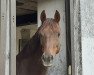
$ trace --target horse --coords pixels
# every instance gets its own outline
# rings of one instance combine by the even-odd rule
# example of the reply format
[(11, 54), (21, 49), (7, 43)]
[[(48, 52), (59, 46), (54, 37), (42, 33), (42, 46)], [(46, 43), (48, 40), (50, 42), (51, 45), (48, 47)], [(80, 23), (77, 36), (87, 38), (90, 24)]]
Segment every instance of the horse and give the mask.
[(56, 9), (55, 13), (54, 18), (46, 18), (46, 14), (44, 9), (41, 13), (40, 18), (41, 22), (41, 26), (38, 29), (34, 35), (28, 42), (22, 50), (16, 57), (16, 75), (45, 75), (46, 73), (47, 68), (53, 65), (53, 59), (55, 58), (56, 54), (58, 54), (60, 50), (60, 39), (59, 41), (60, 33), (60, 27), (59, 23), (60, 19), (60, 14)]

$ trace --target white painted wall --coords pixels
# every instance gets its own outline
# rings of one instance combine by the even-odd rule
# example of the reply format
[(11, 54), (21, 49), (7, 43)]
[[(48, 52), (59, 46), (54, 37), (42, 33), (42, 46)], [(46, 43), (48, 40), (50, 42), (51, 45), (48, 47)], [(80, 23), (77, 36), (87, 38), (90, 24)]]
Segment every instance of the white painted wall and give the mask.
[(58, 10), (60, 13), (61, 18), (60, 22), (61, 30), (61, 50), (59, 54), (57, 55), (55, 60), (54, 61), (54, 66), (53, 66), (49, 68), (48, 67), (47, 75), (67, 75), (66, 71), (67, 69), (66, 63), (67, 65), (66, 60), (66, 36), (65, 32), (66, 34), (65, 29), (65, 0), (38, 0), (38, 26), (42, 25), (41, 24), (40, 17), (40, 13), (41, 15), (42, 10), (45, 10), (47, 17), (48, 18), (53, 18), (56, 10)]
[(94, 75), (94, 0), (80, 0), (81, 7), (80, 5), (81, 9), (81, 21), (82, 35), (82, 63), (83, 71), (83, 75)]

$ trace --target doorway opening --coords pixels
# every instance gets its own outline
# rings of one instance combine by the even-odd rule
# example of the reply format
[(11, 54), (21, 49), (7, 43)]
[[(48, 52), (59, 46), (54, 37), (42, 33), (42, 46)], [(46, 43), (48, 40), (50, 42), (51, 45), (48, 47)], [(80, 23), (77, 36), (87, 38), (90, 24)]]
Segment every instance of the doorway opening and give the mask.
[[(38, 18), (39, 21), (39, 17), (38, 16), (40, 15), (37, 16), (38, 13), (39, 15), (41, 11), (45, 8), (46, 12), (47, 10), (48, 16), (51, 17), (49, 16), (53, 17), (52, 16), (51, 14), (54, 12), (51, 12), (53, 9), (58, 10), (60, 10), (60, 13), (62, 17), (61, 18), (62, 21), (61, 22), (62, 25), (61, 26), (64, 37), (63, 38), (62, 50), (66, 50), (65, 51), (61, 53), (67, 53), (63, 55), (67, 56), (66, 57), (65, 56), (66, 60), (61, 60), (64, 62), (65, 61), (67, 64), (67, 74), (70, 75), (71, 75), (71, 45), (70, 30), (70, 21), (69, 17), (70, 19), (69, 15), (70, 17), (69, 13), (70, 15), (69, 4), (70, 2), (67, 0), (68, 1), (64, 0), (64, 2), (65, 2), (63, 6), (63, 2), (61, 6), (63, 7), (63, 10), (57, 7), (59, 7), (58, 3), (56, 3), (55, 8), (52, 4), (48, 10), (49, 5), (47, 7), (45, 6), (44, 7), (41, 5), (44, 5), (41, 1), (40, 3), (39, 1), (40, 5), (41, 8), (38, 7), (38, 2), (37, 0), (16, 0), (16, 54), (18, 54), (23, 48), (29, 39), (32, 38), (32, 37), (36, 31), (38, 27), (38, 23), (37, 18)], [(43, 2), (48, 4), (50, 4), (48, 2), (44, 1)], [(65, 22), (66, 20), (66, 25), (65, 27)], [(67, 38), (66, 39), (66, 40), (63, 39)], [(60, 1), (55, 1), (58, 2)], [(49, 12), (50, 10), (50, 13), (48, 13)], [(65, 44), (66, 41), (66, 46)], [(63, 21), (64, 19), (65, 21)], [(38, 11), (37, 9), (38, 8)]]
[[(16, 14), (17, 18), (16, 22), (17, 26), (16, 24), (16, 32), (19, 34), (16, 34), (17, 36), (16, 44), (17, 42), (16, 47), (17, 45), (16, 50), (15, 54), (16, 53), (17, 55), (21, 50), (29, 38), (33, 36), (31, 35), (30, 34), (31, 30), (30, 29), (33, 28), (31, 24), (34, 24), (35, 31), (34, 29), (35, 32), (37, 28), (37, 0), (26, 0), (28, 1), (24, 0), (16, 0), (16, 8), (18, 8), (17, 11), (17, 16)], [(2, 14), (0, 16), (1, 16), (2, 26), (8, 25), (6, 23), (7, 21), (5, 20), (8, 20), (3, 18), (6, 16), (6, 10), (3, 10), (4, 11), (0, 13)], [(13, 44), (14, 43), (15, 43), (12, 39), (11, 42), (11, 46), (12, 44), (11, 48), (12, 46), (10, 54), (11, 56), (10, 60), (11, 58), (11, 61), (10, 62), (15, 62), (13, 61), (14, 57), (12, 57), (14, 53), (14, 51), (12, 50), (15, 50)], [(14, 20), (15, 16), (14, 18), (15, 15), (13, 13), (13, 9), (14, 8), (15, 10), (15, 6), (13, 7), (12, 6), (11, 8), (12, 11), (9, 12), (12, 12), (12, 15), (11, 13), (12, 16), (10, 17), (11, 19), (10, 23), (12, 20), (14, 22), (15, 18)], [(2, 0), (0, 1), (2, 5), (1, 6), (5, 9), (6, 7), (5, 3), (3, 3), (7, 1), (2, 2), (4, 1)], [(67, 25), (68, 26), (70, 22), (69, 18), (68, 20), (68, 15), (67, 17), (67, 21), (65, 22), (68, 22)], [(11, 36), (9, 38), (13, 39), (13, 34), (14, 33), (10, 32)], [(4, 31), (8, 28), (7, 27), (3, 28), (5, 27), (0, 28)], [(32, 22), (31, 20), (29, 16), (33, 15), (31, 16), (36, 15), (32, 18)], [(68, 12), (68, 8), (70, 8), (66, 6), (65, 10), (66, 9), (67, 9), (66, 12)], [(66, 50), (72, 49), (69, 47), (68, 47), (69, 45), (68, 46), (67, 44), (69, 43), (65, 44), (67, 45), (67, 49), (68, 48), (70, 48)], [(12, 23), (11, 22), (11, 27), (13, 27), (13, 24), (15, 25), (15, 23)], [(68, 1), (70, 3), (69, 1), (71, 0), (65, 0), (66, 2), (65, 4), (68, 5), (66, 4), (67, 2)], [(15, 4), (15, 3), (10, 3), (10, 5), (13, 6), (13, 4)], [(35, 5), (35, 6), (30, 6), (30, 8), (28, 6), (30, 5)], [(28, 19), (23, 17), (27, 17), (28, 15), (29, 18)], [(10, 67), (14, 67), (13, 64), (14, 63), (11, 63), (13, 65)], [(12, 2), (13, 1), (15, 2), (15, 0), (10, 0)], [(27, 35), (23, 34), (23, 31), (24, 33), (28, 33), (26, 34)], [(13, 68), (10, 70), (15, 70)], [(32, 28), (29, 29), (30, 26)], [(3, 41), (4, 42), (5, 41), (6, 44), (6, 40)], [(2, 53), (1, 58), (3, 55)], [(66, 32), (68, 30), (67, 28)], [(24, 44), (22, 43), (23, 41), (24, 43)], [(3, 50), (2, 50), (3, 52), (5, 51)], [(33, 4), (28, 4), (31, 3)], [(31, 7), (33, 8), (32, 10)], [(27, 20), (29, 21), (24, 21)], [(14, 30), (9, 30), (12, 31)], [(28, 10), (28, 14), (27, 12)], [(20, 17), (20, 21), (19, 19)], [(27, 25), (27, 29), (26, 27)], [(15, 29), (14, 27), (13, 29)], [(3, 44), (1, 46), (4, 44), (0, 43)], [(71, 43), (70, 45), (71, 46)]]

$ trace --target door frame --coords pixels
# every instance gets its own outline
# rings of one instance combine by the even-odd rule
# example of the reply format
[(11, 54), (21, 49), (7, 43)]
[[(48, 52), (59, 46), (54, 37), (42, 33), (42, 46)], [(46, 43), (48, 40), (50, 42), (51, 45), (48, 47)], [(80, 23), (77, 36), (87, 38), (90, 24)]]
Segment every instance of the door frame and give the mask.
[(16, 59), (16, 0), (0, 0), (0, 47), (1, 45), (0, 50), (0, 59), (3, 61), (0, 61), (0, 75), (16, 75), (16, 61), (15, 63)]
[(71, 35), (71, 56), (72, 62), (71, 60), (72, 64), (72, 75), (82, 75), (82, 52), (81, 39), (81, 20), (80, 7), (80, 0), (69, 0), (70, 2), (70, 21)]
[[(0, 11), (1, 9), (0, 16), (0, 47), (1, 45), (0, 54), (0, 59), (2, 59), (2, 61), (0, 61), (0, 75), (16, 75), (16, 0), (1, 0), (0, 3)], [(82, 59), (81, 44), (81, 31), (80, 16), (80, 0), (66, 0), (64, 1), (68, 1), (70, 5), (69, 4), (70, 8), (69, 6), (70, 10), (70, 17), (67, 17), (68, 20), (70, 20), (70, 38), (71, 40), (69, 45), (70, 45), (72, 46), (67, 46), (71, 48), (71, 56), (72, 62), (71, 60), (72, 64), (72, 75), (82, 75)], [(6, 58), (8, 59), (9, 65), (9, 74), (6, 74), (6, 64), (5, 66), (6, 62)], [(8, 45), (8, 55), (6, 55), (7, 48), (5, 47), (7, 40), (6, 35), (7, 37), (7, 32), (9, 35), (9, 41), (7, 45)], [(9, 22), (6, 21), (10, 20), (9, 21)], [(6, 13), (8, 12), (9, 14)], [(9, 27), (9, 31), (8, 29)], [(69, 18), (71, 19), (68, 19)]]

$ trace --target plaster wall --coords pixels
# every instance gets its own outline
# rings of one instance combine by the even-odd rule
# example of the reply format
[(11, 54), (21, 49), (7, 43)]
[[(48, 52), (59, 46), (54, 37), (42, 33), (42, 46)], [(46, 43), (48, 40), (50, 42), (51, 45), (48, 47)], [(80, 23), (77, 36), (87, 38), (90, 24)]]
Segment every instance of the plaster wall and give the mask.
[(82, 29), (81, 28), (82, 36), (82, 63), (83, 71), (83, 75), (94, 75), (94, 0), (80, 0), (80, 2), (81, 6), (80, 4), (81, 10), (81, 27)]
[(58, 55), (57, 53), (55, 60), (54, 58), (54, 62), (53, 66), (48, 68), (46, 75), (67, 75), (67, 69), (66, 54), (66, 34), (65, 30), (66, 32), (65, 27), (65, 0), (38, 0), (38, 26), (42, 25), (41, 24), (40, 17), (40, 15), (43, 10), (45, 10), (47, 18), (53, 18), (56, 10), (58, 10), (60, 13), (61, 18), (60, 22), (61, 32), (61, 41), (60, 39), (61, 45), (61, 49), (59, 53)]

